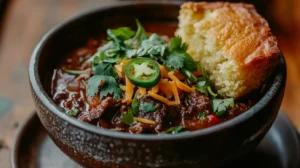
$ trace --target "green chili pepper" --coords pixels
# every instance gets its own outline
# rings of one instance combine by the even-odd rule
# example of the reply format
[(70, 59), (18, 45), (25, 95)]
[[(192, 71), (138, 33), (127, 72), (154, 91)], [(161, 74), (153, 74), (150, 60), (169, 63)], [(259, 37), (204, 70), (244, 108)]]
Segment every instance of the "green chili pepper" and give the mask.
[(125, 70), (125, 74), (130, 81), (135, 85), (140, 87), (149, 88), (154, 86), (159, 82), (160, 78), (160, 70), (159, 66), (157, 62), (151, 59), (147, 58), (136, 58), (127, 63), (124, 70)]

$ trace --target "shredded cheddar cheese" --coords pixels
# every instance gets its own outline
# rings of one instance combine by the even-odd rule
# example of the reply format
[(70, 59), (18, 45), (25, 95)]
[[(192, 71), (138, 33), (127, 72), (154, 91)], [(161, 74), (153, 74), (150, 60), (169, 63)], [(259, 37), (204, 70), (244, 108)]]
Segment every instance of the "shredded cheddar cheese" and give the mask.
[(159, 65), (160, 67), (161, 76), (165, 78), (168, 78), (168, 72), (164, 66), (165, 65)]
[(175, 77), (179, 79), (180, 80), (184, 80), (185, 79), (184, 75), (179, 72), (173, 72)]
[(159, 88), (158, 84), (154, 86), (154, 88), (153, 86), (149, 92), (156, 93), (157, 93)]
[(122, 60), (120, 64), (122, 67), (122, 72), (121, 70), (122, 74), (124, 71), (125, 65), (130, 61), (132, 60), (130, 59), (126, 59)]
[(141, 95), (145, 95), (146, 93), (146, 88), (138, 87), (139, 92)]
[(180, 104), (180, 100), (177, 87), (176, 88), (176, 83), (173, 81), (171, 81), (170, 84), (172, 88), (172, 90), (174, 97), (175, 101), (173, 102), (176, 104)]
[(133, 118), (136, 120), (136, 121), (148, 124), (154, 125), (155, 123), (155, 121), (142, 118), (136, 117)]
[(126, 90), (126, 86), (124, 85), (120, 85), (118, 86), (122, 89), (121, 90), (125, 92)]
[(180, 81), (174, 74), (174, 72), (169, 72), (168, 74), (170, 78), (174, 81), (175, 81), (175, 82), (177, 86), (177, 87), (186, 92), (190, 92), (189, 93), (193, 91), (193, 88), (192, 88), (185, 84)]
[(136, 90), (137, 96), (139, 98), (146, 94), (146, 88), (138, 87), (137, 92)]
[(158, 100), (168, 105), (173, 105), (174, 103), (166, 98), (155, 93), (150, 92), (149, 95), (153, 98)]
[(173, 95), (172, 92), (171, 86), (168, 80), (166, 79), (161, 79), (161, 80), (158, 85), (160, 91), (161, 91), (166, 95), (168, 99), (172, 98)]
[(124, 103), (127, 102), (132, 102), (132, 98), (134, 89), (134, 86), (126, 76), (126, 82), (125, 80), (126, 84), (125, 98), (122, 102)]
[(114, 67), (114, 70), (117, 72), (118, 76), (122, 78), (123, 76), (122, 70), (122, 66), (120, 64), (116, 64)]

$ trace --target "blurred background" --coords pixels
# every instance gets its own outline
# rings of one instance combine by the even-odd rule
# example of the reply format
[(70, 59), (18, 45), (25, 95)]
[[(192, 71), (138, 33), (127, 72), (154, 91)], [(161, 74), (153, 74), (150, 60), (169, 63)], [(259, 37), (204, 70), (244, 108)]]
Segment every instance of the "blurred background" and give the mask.
[[(30, 57), (34, 47), (41, 38), (49, 29), (76, 14), (81, 12), (98, 6), (107, 5), (120, 2), (116, 0), (0, 0), (0, 87), (0, 168), (10, 167), (9, 151), (12, 146), (14, 136), (22, 120), (34, 110), (34, 107), (29, 87), (28, 74), (28, 65)], [(300, 129), (300, 113), (298, 109), (300, 108), (300, 26), (300, 0), (231, 0), (235, 2), (246, 2), (253, 3), (256, 7), (259, 13), (265, 17), (269, 22), (272, 29), (279, 41), (279, 45), (286, 58), (288, 73), (288, 77), (284, 100), (281, 109), (286, 112), (299, 131)]]

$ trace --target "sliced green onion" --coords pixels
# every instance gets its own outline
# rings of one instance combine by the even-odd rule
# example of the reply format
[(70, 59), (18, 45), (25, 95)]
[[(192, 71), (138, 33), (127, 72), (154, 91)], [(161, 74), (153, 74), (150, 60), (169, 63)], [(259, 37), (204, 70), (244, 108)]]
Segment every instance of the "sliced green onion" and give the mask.
[(64, 72), (77, 75), (80, 74), (82, 74), (90, 71), (90, 69), (82, 70), (75, 70), (67, 69), (63, 69)]

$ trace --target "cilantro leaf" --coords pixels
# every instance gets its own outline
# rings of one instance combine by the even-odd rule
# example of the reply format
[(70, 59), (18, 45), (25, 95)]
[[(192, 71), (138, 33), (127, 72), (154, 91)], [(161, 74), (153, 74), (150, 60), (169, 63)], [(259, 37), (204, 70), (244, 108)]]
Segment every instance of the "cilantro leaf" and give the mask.
[(109, 42), (102, 46), (98, 48), (96, 53), (90, 58), (86, 61), (90, 62), (94, 62), (93, 63), (92, 65), (96, 65), (100, 62), (105, 62), (114, 63), (120, 60), (121, 58), (122, 50), (121, 52), (118, 46), (115, 42), (111, 41), (109, 41)]
[(172, 69), (179, 70), (177, 69), (183, 68), (184, 62), (184, 54), (175, 52), (173, 52), (168, 55), (163, 57), (163, 60), (162, 60), (164, 64), (168, 67)]
[(202, 75), (202, 77), (197, 79), (196, 85), (196, 89), (200, 92), (205, 94), (206, 96), (210, 95), (214, 98), (218, 96), (217, 94), (212, 91), (211, 82), (208, 78), (207, 74), (206, 73), (202, 64), (199, 64), (201, 69)]
[(156, 56), (160, 56), (164, 55), (164, 50), (165, 52), (166, 46), (165, 47), (164, 43), (157, 34), (151, 34), (151, 36), (149, 38), (142, 41), (141, 46), (138, 51), (137, 54), (139, 56), (141, 56), (150, 55), (151, 57)]
[(164, 53), (166, 49), (165, 42), (161, 40), (159, 36), (156, 34), (152, 34), (149, 38), (142, 41), (141, 44), (141, 45), (138, 50), (133, 50), (135, 49), (128, 51), (130, 52), (125, 54), (129, 57), (136, 56), (148, 56), (152, 57), (156, 56), (160, 56), (164, 55)]
[(110, 30), (111, 32), (116, 38), (121, 40), (122, 41), (128, 40), (129, 39), (135, 35), (135, 31), (134, 31), (127, 27), (119, 27), (121, 28), (113, 29)]
[(185, 43), (182, 43), (182, 41), (181, 37), (177, 36), (173, 38), (170, 41), (169, 51), (171, 52), (175, 51), (180, 52), (186, 52), (188, 47), (189, 46)]
[(207, 86), (203, 86), (205, 87), (196, 87), (196, 90), (200, 92), (201, 93), (206, 94), (204, 95), (208, 96)]
[(122, 114), (121, 119), (122, 122), (128, 125), (132, 125), (136, 123), (136, 119), (135, 121), (133, 114), (131, 110), (130, 110), (127, 112)]
[(122, 94), (122, 90), (119, 87), (116, 81), (113, 77), (109, 76), (97, 75), (95, 75), (88, 80), (88, 84), (87, 91), (86, 93), (88, 97), (92, 97), (93, 96), (99, 92), (99, 85), (103, 85), (102, 86), (100, 90), (100, 99), (101, 99), (105, 96), (109, 95), (110, 93), (116, 99), (120, 99)]
[(216, 115), (220, 117), (226, 114), (226, 110), (229, 108), (233, 108), (234, 106), (234, 99), (232, 98), (229, 98), (225, 99), (213, 99), (212, 102), (213, 110), (216, 114)]
[(76, 117), (79, 112), (80, 111), (76, 108), (73, 109), (67, 112), (68, 117), (69, 116)]
[(124, 42), (129, 46), (133, 46), (131, 47), (136, 48), (136, 46), (140, 45), (140, 43), (144, 40), (148, 38), (148, 35), (144, 28), (141, 24), (138, 19), (136, 19), (136, 23), (138, 28), (134, 37), (133, 38), (126, 41)]
[(136, 114), (139, 110), (139, 105), (137, 97), (137, 94), (135, 94), (134, 98), (131, 105), (132, 110), (133, 114)]
[(156, 111), (156, 106), (154, 104), (147, 102), (142, 102), (144, 101), (140, 102), (139, 109), (141, 111), (148, 113), (148, 112), (152, 112)]
[(183, 68), (189, 71), (193, 71), (197, 70), (197, 62), (195, 62), (191, 56), (186, 52), (188, 47), (186, 43), (182, 43), (182, 39), (178, 36), (175, 37), (170, 40), (170, 42), (168, 52), (163, 58), (163, 63), (169, 67), (170, 68), (172, 68), (176, 70)]
[(100, 75), (109, 76), (118, 77), (118, 74), (117, 73), (113, 68), (111, 63), (104, 62), (100, 62), (96, 65), (98, 66), (95, 66), (94, 71), (94, 75)]
[(183, 126), (175, 126), (170, 128), (165, 132), (168, 133), (177, 134), (184, 131), (184, 130)]
[(125, 57), (131, 58), (132, 58), (132, 57), (137, 55), (137, 51), (139, 50), (133, 49), (127, 49), (125, 55), (127, 56)]
[(111, 29), (108, 29), (107, 31), (108, 39), (113, 41), (115, 44), (118, 50), (121, 50), (121, 43), (122, 43), (121, 39), (119, 39), (115, 36), (116, 35), (112, 33)]
[(193, 58), (187, 53), (186, 52), (184, 59), (184, 68), (187, 70), (192, 71), (196, 71), (197, 69), (197, 62), (195, 62)]
[(116, 99), (120, 99), (122, 94), (122, 90), (119, 87), (115, 79), (112, 77), (107, 76), (107, 80), (106, 78), (105, 82), (100, 91), (100, 99), (104, 98), (103, 97), (108, 95), (109, 94), (113, 94), (113, 97)]
[(207, 117), (207, 116), (204, 112), (200, 112), (197, 116), (198, 117), (196, 118), (201, 120)]

